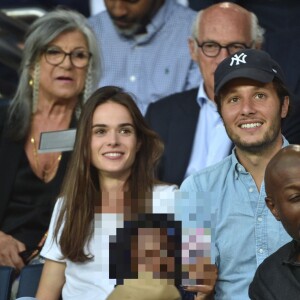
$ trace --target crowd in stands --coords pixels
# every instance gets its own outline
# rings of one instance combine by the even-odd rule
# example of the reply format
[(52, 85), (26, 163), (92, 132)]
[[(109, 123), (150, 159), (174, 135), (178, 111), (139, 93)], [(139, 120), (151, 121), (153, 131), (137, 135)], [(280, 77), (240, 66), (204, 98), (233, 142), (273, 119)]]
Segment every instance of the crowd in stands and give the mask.
[[(4, 10), (25, 7), (40, 7), (45, 13), (24, 27), (24, 36), (20, 37), (22, 22), (7, 28), (18, 28), (18, 37), (5, 38), (0, 50), (7, 49), (6, 41), (13, 41), (15, 54), (20, 59), (18, 71), (7, 68), (0, 59), (0, 95), (7, 94), (0, 107), (0, 266), (12, 266), (18, 273), (28, 264), (44, 264), (41, 279), (34, 300), (120, 299), (126, 295), (135, 299), (232, 300), (298, 299), (300, 294), (299, 255), (300, 235), (299, 225), (300, 101), (300, 22), (300, 4), (296, 0), (240, 1), (111, 0), (95, 1), (45, 1), (1, 1), (0, 8)], [(64, 141), (60, 134), (74, 132), (76, 132), (71, 152), (60, 146)], [(52, 150), (41, 152), (41, 135), (49, 136)], [(10, 298), (15, 300), (20, 278), (15, 276)], [(5, 90), (1, 86), (8, 78), (14, 83)], [(9, 21), (0, 15), (0, 22)]]

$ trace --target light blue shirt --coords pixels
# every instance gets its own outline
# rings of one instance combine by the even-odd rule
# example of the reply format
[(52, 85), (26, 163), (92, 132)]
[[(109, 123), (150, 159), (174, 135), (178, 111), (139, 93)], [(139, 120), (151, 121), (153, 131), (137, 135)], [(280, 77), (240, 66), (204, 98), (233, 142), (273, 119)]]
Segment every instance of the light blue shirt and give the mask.
[(232, 143), (227, 134), (222, 120), (217, 110), (217, 107), (215, 103), (209, 99), (204, 89), (204, 84), (202, 79), (197, 96), (197, 101), (200, 107), (200, 112), (196, 129), (194, 141), (189, 164), (185, 176), (186, 177), (199, 171), (220, 161), (230, 154), (230, 151), (232, 147)]
[[(215, 242), (214, 257), (218, 270), (218, 279), (216, 285), (216, 292), (215, 299), (229, 300), (243, 300), (248, 299), (248, 287), (252, 280), (257, 267), (264, 259), (274, 252), (280, 247), (292, 239), (286, 232), (280, 222), (276, 220), (267, 207), (265, 203), (265, 186), (263, 182), (259, 193), (252, 177), (238, 161), (233, 149), (232, 154), (220, 162), (197, 173), (187, 178), (182, 184), (180, 191), (189, 192), (190, 197), (194, 197), (196, 191), (208, 195), (215, 202), (210, 206), (215, 215)], [(205, 197), (199, 197), (197, 200), (200, 207), (205, 203)], [(285, 139), (283, 147), (289, 145)], [(193, 204), (194, 199), (190, 200)], [(184, 213), (189, 214), (188, 210)]]
[(149, 104), (170, 94), (183, 91), (198, 86), (201, 77), (198, 66), (191, 60), (188, 47), (188, 38), (191, 34), (191, 25), (196, 13), (196, 12), (177, 3), (173, 0), (166, 0), (147, 27), (147, 34), (137, 35), (132, 39), (128, 39), (118, 34), (106, 10), (90, 18), (89, 22), (95, 32), (98, 41), (101, 54), (101, 60), (103, 71), (99, 86), (114, 85), (122, 87), (131, 92), (137, 97), (137, 104), (144, 115)]

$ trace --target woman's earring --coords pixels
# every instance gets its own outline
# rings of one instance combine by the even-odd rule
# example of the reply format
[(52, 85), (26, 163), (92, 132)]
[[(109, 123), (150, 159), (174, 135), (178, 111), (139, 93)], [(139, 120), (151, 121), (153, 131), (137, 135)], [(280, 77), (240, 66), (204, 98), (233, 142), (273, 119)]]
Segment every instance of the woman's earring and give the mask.
[(30, 79), (29, 81), (29, 85), (32, 86), (33, 86), (33, 79)]

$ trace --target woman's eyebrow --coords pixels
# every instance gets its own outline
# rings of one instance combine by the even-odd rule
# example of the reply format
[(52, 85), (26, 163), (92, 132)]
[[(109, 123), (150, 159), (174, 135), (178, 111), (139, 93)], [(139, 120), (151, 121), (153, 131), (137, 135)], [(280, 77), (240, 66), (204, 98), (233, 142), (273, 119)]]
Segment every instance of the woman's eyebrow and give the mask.
[[(134, 128), (134, 125), (130, 123), (123, 123), (116, 125), (119, 127), (129, 126)], [(95, 124), (91, 126), (93, 127), (91, 128), (98, 127), (102, 127), (106, 128), (109, 126), (105, 124)]]
[(100, 127), (109, 127), (107, 125), (103, 124), (95, 124), (91, 126), (93, 127), (91, 128)]

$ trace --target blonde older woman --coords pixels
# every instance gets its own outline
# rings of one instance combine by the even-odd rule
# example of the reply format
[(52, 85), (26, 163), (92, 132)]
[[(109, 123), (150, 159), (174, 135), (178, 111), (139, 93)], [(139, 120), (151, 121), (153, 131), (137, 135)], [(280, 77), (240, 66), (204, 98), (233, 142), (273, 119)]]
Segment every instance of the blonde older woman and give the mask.
[(75, 127), (83, 104), (95, 88), (100, 76), (100, 63), (96, 40), (84, 17), (77, 12), (66, 10), (55, 10), (38, 19), (32, 24), (26, 37), (19, 85), (15, 96), (8, 107), (1, 107), (0, 114), (0, 193), (1, 197), (0, 206), (0, 264), (11, 266), (21, 269), (33, 250), (37, 248), (43, 236), (48, 228), (53, 207), (59, 191), (70, 153), (56, 153), (38, 154), (40, 132), (69, 129)]

